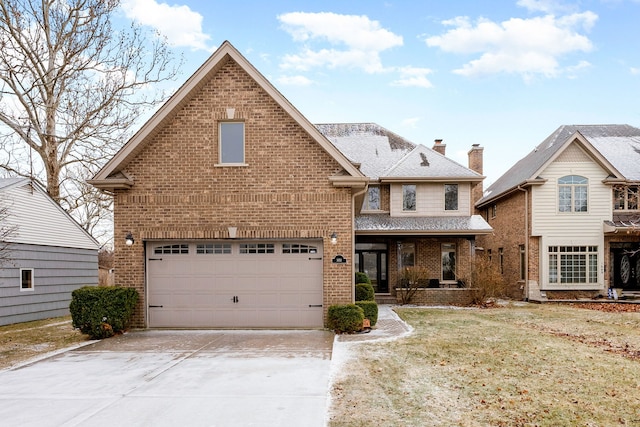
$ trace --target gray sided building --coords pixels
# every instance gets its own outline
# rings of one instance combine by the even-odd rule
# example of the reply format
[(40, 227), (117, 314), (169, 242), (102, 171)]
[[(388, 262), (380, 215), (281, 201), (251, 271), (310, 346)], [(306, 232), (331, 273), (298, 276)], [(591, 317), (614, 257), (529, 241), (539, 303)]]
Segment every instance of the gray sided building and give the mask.
[(72, 291), (84, 285), (98, 285), (98, 254), (99, 244), (49, 196), (43, 188), (27, 179), (21, 178), (0, 179), (0, 204), (2, 211), (0, 218), (0, 228), (4, 237), (0, 257), (3, 261), (0, 265), (0, 325), (44, 319), (68, 314)]

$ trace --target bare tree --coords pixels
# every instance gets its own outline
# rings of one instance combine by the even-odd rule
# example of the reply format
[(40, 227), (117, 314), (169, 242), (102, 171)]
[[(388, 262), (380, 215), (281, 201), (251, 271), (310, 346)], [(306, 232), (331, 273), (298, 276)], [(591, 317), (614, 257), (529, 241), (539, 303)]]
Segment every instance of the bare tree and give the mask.
[(73, 214), (91, 232), (96, 219), (101, 217), (105, 202), (94, 190), (82, 185), (86, 177), (94, 172), (121, 147), (135, 121), (146, 111), (164, 100), (165, 93), (150, 90), (154, 84), (173, 79), (179, 68), (165, 40), (156, 35), (150, 37), (137, 23), (122, 31), (114, 26), (112, 18), (121, 0), (0, 0), (0, 167), (13, 175), (32, 176), (46, 188), (51, 197)]
[(9, 224), (7, 220), (10, 214), (8, 202), (4, 198), (0, 198), (0, 266), (2, 266), (10, 260), (11, 256), (11, 250), (12, 244), (11, 239), (14, 238), (17, 232), (17, 226)]

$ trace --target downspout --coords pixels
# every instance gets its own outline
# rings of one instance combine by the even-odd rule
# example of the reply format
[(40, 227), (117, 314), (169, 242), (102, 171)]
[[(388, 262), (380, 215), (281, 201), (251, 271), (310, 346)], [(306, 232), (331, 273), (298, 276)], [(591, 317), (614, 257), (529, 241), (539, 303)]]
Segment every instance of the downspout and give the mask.
[(529, 299), (529, 246), (528, 223), (528, 216), (529, 212), (528, 201), (528, 196), (529, 192), (525, 189), (518, 185), (517, 189), (525, 193), (525, 205), (524, 222), (525, 226), (524, 233), (525, 240), (524, 241), (525, 260), (524, 277), (525, 285), (524, 283), (525, 296), (525, 300), (528, 301)]
[(366, 182), (364, 189), (353, 194), (352, 197), (352, 210), (351, 214), (352, 220), (352, 228), (351, 233), (352, 243), (352, 247), (351, 260), (352, 258), (351, 266), (352, 272), (351, 276), (352, 282), (352, 303), (355, 302), (355, 255), (356, 257), (355, 248), (355, 205), (356, 197), (365, 193), (368, 191), (369, 184)]

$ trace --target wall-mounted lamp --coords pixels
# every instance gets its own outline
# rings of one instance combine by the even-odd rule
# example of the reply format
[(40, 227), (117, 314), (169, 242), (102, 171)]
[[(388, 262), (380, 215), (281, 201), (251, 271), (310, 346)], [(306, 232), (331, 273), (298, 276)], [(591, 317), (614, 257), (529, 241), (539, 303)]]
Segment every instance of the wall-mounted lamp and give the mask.
[(133, 245), (135, 241), (133, 236), (131, 232), (128, 232), (125, 238), (125, 243), (128, 247), (129, 246)]
[(333, 232), (330, 237), (332, 246), (333, 245), (336, 245), (338, 240), (338, 237), (336, 232)]

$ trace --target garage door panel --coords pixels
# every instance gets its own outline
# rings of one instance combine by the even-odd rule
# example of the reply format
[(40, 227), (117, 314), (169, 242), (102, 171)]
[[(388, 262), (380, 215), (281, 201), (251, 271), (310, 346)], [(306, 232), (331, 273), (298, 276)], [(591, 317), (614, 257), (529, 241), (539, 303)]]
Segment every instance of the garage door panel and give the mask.
[[(172, 242), (148, 243), (148, 272), (148, 296), (150, 305), (162, 305), (162, 308), (149, 308), (149, 326), (157, 327), (322, 327), (322, 242), (301, 243), (300, 247), (288, 246), (288, 252), (304, 251), (303, 246), (307, 244), (317, 247), (317, 253), (286, 253), (280, 243), (256, 245), (252, 243), (243, 247), (255, 253), (240, 253), (241, 242), (228, 242), (216, 243), (207, 246), (219, 248), (223, 243), (230, 253), (196, 253), (196, 243)], [(154, 250), (158, 245), (173, 248), (178, 247), (187, 253), (173, 253), (153, 254)], [(275, 253), (256, 253), (268, 246)], [(159, 258), (163, 260), (151, 261)]]

